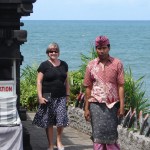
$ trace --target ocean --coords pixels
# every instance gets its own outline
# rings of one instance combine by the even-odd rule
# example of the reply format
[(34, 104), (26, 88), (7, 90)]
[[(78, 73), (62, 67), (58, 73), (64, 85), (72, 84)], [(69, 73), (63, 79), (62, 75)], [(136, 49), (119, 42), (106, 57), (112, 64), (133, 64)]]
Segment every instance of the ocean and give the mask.
[(52, 42), (57, 42), (60, 47), (60, 59), (64, 60), (68, 63), (70, 71), (79, 69), (82, 62), (81, 59), (81, 54), (89, 55), (92, 46), (93, 46), (95, 38), (100, 35), (106, 35), (110, 40), (111, 47), (110, 54), (111, 56), (116, 57), (122, 60), (125, 69), (130, 67), (132, 71), (134, 79), (138, 79), (142, 76), (144, 76), (143, 90), (146, 90), (146, 97), (150, 98), (150, 60), (149, 62), (150, 56), (150, 21), (98, 21), (94, 20), (90, 21), (80, 21), (74, 20), (66, 21), (62, 20), (58, 21), (51, 20), (47, 21), (29, 20), (21, 20), (25, 25), (20, 29), (27, 30), (28, 33), (27, 42), (21, 45), (21, 52), (24, 57), (23, 63), (21, 67), (23, 69), (27, 65), (39, 65), (43, 61), (47, 59), (47, 56), (45, 52), (48, 45)]

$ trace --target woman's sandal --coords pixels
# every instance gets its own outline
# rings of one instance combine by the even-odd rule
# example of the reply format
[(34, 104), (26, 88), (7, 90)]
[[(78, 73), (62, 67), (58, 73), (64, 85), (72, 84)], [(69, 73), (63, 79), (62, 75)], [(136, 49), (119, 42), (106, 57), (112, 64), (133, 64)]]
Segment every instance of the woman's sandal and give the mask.
[(56, 146), (58, 150), (65, 150), (64, 146), (60, 147), (57, 146), (57, 142), (56, 141)]
[(47, 150), (54, 150), (52, 147), (52, 149), (48, 148)]
[(58, 150), (65, 150), (64, 147), (58, 148), (57, 146)]

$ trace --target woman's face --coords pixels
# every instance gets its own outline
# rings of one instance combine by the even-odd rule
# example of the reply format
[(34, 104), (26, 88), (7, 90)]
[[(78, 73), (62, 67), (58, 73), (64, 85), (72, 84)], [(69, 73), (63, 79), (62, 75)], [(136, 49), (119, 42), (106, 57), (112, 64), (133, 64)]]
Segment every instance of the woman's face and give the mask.
[(49, 48), (48, 55), (50, 58), (51, 59), (57, 59), (59, 56), (59, 52), (57, 48), (53, 46), (52, 46)]

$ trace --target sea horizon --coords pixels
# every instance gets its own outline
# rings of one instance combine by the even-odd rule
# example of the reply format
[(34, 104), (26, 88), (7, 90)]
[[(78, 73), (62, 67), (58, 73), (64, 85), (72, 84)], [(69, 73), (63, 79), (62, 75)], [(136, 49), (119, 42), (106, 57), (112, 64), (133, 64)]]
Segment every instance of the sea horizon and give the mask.
[(94, 20), (90, 19), (86, 20), (80, 19), (67, 19), (69, 20), (65, 19), (67, 20), (63, 19), (57, 19), (51, 20), (53, 19), (47, 20), (45, 19), (41, 20), (43, 19), (38, 20), (40, 19), (34, 19), (34, 20), (26, 18), (24, 19), (25, 18), (21, 18), (21, 22), (22, 21), (26, 20), (24, 21), (150, 21), (150, 20), (145, 20), (147, 19), (143, 20), (138, 20), (140, 19), (136, 20), (132, 19), (132, 20), (131, 19), (125, 20), (119, 20), (121, 19), (117, 20), (112, 20), (114, 19), (110, 20), (112, 19), (108, 20), (109, 19), (105, 20), (96, 20), (92, 19)]

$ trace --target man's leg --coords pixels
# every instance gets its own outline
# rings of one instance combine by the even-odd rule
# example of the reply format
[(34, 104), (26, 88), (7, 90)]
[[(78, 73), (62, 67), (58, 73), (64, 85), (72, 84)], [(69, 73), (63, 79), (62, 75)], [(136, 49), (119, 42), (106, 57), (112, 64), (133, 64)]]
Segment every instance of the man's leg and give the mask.
[(106, 149), (109, 150), (120, 150), (120, 148), (119, 144), (115, 143), (113, 144), (106, 144)]
[(94, 145), (94, 148), (92, 149), (97, 150), (106, 150), (105, 144), (94, 143), (93, 147)]

